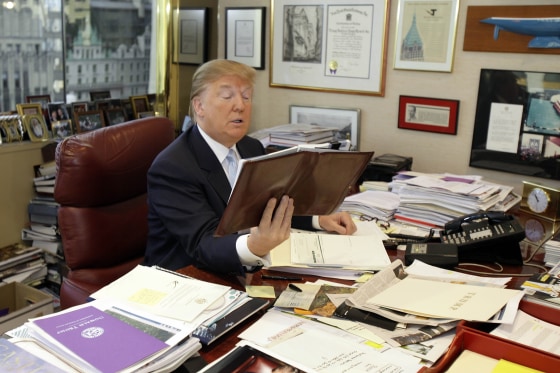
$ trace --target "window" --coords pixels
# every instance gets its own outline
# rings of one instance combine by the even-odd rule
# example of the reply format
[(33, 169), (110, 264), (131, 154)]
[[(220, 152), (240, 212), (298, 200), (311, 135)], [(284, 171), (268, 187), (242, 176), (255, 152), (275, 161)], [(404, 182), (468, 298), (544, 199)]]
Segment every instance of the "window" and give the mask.
[[(0, 86), (0, 111), (14, 110), (17, 103), (25, 102), (26, 96), (38, 94), (50, 94), (53, 101), (65, 101), (69, 103), (75, 101), (80, 97), (87, 97), (93, 88), (95, 70), (103, 70), (107, 73), (96, 79), (110, 89), (112, 98), (129, 97), (129, 92), (122, 79), (123, 71), (110, 74), (111, 68), (119, 63), (124, 71), (124, 64), (119, 60), (126, 59), (130, 60), (131, 73), (135, 62), (142, 67), (140, 73), (149, 75), (150, 63), (150, 46), (151, 28), (152, 0), (111, 0), (109, 9), (104, 0), (21, 0), (17, 8), (9, 9), (0, 6), (0, 23), (7, 32), (0, 33), (0, 46), (2, 82)], [(148, 82), (137, 88), (140, 93), (148, 93)], [(57, 91), (52, 90), (53, 86), (64, 88)], [(64, 21), (65, 38), (61, 35)], [(62, 1), (64, 1), (64, 16), (63, 12)]]

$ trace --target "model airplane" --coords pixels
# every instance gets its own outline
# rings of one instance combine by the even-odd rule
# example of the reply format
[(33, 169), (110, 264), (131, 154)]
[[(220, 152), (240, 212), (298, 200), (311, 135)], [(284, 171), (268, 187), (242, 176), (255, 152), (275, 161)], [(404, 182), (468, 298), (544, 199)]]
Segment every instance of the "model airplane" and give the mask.
[(501, 30), (504, 30), (520, 34), (535, 36), (529, 43), (529, 48), (560, 48), (560, 17), (546, 18), (512, 18), (493, 17), (480, 20), (484, 23), (495, 25), (494, 32), (494, 39), (497, 40)]

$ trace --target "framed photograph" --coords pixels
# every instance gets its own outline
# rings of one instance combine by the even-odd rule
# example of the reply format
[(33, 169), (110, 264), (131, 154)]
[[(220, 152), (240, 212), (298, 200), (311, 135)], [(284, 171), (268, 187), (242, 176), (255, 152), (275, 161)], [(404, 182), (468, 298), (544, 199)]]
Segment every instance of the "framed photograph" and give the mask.
[(51, 124), (51, 129), (53, 137), (53, 138), (58, 139), (62, 139), (69, 136), (73, 134), (73, 132), (72, 123), (70, 119), (65, 120), (52, 121)]
[(387, 27), (389, 16), (389, 0), (355, 0), (348, 4), (343, 4), (338, 0), (308, 0), (303, 4), (295, 0), (272, 0), (272, 20), (270, 86), (353, 94), (384, 96), (385, 82), (386, 50), (388, 34)]
[(151, 111), (147, 95), (143, 95), (141, 96), (131, 96), (130, 99), (132, 106), (132, 107), (134, 118), (139, 118), (139, 113), (144, 112)]
[(398, 128), (415, 130), (454, 135), (457, 133), (457, 125), (459, 109), (459, 101), (455, 100), (406, 96), (400, 95), (399, 101)]
[(110, 91), (104, 90), (102, 91), (90, 91), (90, 101), (96, 101), (100, 100), (109, 99), (111, 98), (111, 94)]
[(231, 60), (237, 61), (253, 67), (260, 70), (264, 69), (265, 41), (265, 21), (266, 7), (256, 7), (254, 8), (226, 8), (226, 39), (225, 37), (226, 49), (225, 58)]
[(16, 108), (18, 113), (20, 116), (37, 114), (41, 114), (43, 113), (43, 109), (41, 105), (41, 103), (26, 103), (24, 104), (16, 104)]
[(46, 104), (48, 105), (48, 109), (49, 117), (51, 123), (53, 122), (70, 119), (70, 117), (65, 103), (63, 102), (53, 102)]
[(325, 107), (318, 107), (290, 105), (290, 123), (297, 124), (301, 123), (318, 125), (322, 127), (327, 127), (336, 129), (335, 136), (335, 140), (350, 140), (352, 149), (357, 150), (359, 146), (360, 109), (339, 108)]
[(89, 110), (91, 111), (81, 112), (77, 113), (77, 120), (76, 127), (78, 133), (82, 133), (87, 132), (101, 128), (105, 126), (104, 118), (103, 116), (103, 112), (99, 110)]
[(41, 114), (32, 114), (28, 115), (24, 115), (23, 118), (24, 125), (29, 137), (32, 142), (38, 142), (45, 141), (49, 139), (49, 135), (44, 116)]
[(109, 126), (125, 122), (126, 120), (126, 116), (123, 108), (111, 108), (106, 110), (105, 109), (106, 124)]
[(541, 71), (509, 70), (490, 68), (482, 68), (480, 73), (477, 102), (469, 166), (547, 179), (560, 180), (560, 169), (558, 165), (560, 150), (560, 90), (557, 85), (560, 80), (560, 71)]
[(173, 63), (196, 64), (201, 64), (207, 60), (207, 30), (208, 24), (207, 19), (208, 15), (207, 8), (177, 8), (174, 13), (173, 32), (174, 38), (173, 59)]
[(26, 102), (29, 103), (39, 103), (43, 109), (47, 109), (47, 104), (51, 102), (51, 98), (50, 95), (32, 95), (30, 96), (26, 96)]
[(11, 115), (6, 117), (2, 121), (1, 126), (5, 136), (6, 142), (10, 142), (21, 141), (23, 137), (19, 127), (19, 117)]
[(394, 69), (452, 72), (459, 4), (459, 0), (398, 0), (397, 20), (395, 44), (395, 53)]

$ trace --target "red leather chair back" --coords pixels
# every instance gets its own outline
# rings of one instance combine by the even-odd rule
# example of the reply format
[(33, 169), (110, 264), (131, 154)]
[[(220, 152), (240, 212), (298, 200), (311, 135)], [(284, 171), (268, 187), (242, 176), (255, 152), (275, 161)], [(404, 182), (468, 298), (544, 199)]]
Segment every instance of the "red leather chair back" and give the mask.
[(156, 155), (174, 140), (175, 136), (173, 123), (165, 117), (150, 117), (103, 128), (65, 138), (58, 146), (56, 152), (57, 175), (54, 194), (55, 200), (59, 203), (58, 222), (68, 273), (64, 278), (61, 290), (61, 307), (65, 308), (85, 302), (90, 294), (121, 276), (143, 261), (148, 231), (146, 194), (148, 169)]

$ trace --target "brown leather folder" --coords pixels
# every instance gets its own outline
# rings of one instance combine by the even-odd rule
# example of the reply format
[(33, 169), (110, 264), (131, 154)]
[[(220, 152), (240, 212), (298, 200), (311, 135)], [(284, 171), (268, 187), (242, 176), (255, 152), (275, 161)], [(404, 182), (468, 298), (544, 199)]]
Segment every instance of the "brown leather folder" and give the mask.
[(294, 215), (324, 215), (332, 213), (337, 209), (361, 175), (374, 152), (359, 152), (316, 149), (301, 149), (296, 152), (285, 151), (280, 155), (270, 154), (266, 156), (252, 158), (243, 160), (243, 164), (227, 206), (214, 236), (221, 236), (232, 233), (258, 225), (268, 200), (273, 197), (280, 199), (283, 195), (287, 195), (294, 199)]

